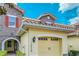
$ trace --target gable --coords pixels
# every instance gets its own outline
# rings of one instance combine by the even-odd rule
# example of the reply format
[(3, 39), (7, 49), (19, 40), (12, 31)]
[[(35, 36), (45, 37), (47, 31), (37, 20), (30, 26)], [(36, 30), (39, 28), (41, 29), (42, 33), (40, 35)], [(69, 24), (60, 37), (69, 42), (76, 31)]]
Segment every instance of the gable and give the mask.
[(17, 7), (18, 6), (12, 3), (5, 3), (4, 6), (9, 13), (12, 12), (14, 14), (13, 12), (15, 12), (16, 15), (16, 11), (18, 15), (23, 15), (23, 10)]
[(41, 22), (49, 24), (55, 23), (54, 22), (56, 18), (53, 16), (49, 14), (46, 14), (41, 16), (37, 19), (41, 20)]

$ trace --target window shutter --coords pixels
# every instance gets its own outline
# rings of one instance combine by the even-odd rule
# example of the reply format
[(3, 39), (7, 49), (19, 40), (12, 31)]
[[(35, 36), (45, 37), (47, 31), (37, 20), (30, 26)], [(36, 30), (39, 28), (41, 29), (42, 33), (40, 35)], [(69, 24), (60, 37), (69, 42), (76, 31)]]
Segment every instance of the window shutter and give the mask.
[(9, 17), (7, 16), (5, 16), (5, 26), (8, 27), (9, 23)]
[(19, 19), (20, 18), (16, 17), (16, 28), (18, 28), (20, 24), (19, 23)]

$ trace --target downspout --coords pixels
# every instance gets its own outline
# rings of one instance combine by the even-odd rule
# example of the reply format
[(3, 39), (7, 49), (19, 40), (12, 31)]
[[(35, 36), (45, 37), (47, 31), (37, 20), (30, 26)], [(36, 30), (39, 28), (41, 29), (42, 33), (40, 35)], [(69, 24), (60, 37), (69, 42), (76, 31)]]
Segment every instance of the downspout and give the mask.
[(28, 31), (28, 57), (29, 55), (29, 29)]

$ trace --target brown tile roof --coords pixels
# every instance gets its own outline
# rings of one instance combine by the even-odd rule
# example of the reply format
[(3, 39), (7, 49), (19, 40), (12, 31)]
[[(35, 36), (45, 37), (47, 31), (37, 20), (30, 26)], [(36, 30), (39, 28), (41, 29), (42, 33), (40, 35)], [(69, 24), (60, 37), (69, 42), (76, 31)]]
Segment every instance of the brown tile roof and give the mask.
[[(48, 25), (48, 26), (54, 26), (54, 27), (65, 28), (65, 29), (71, 29), (70, 31), (73, 32), (73, 30), (75, 31), (74, 27), (71, 26), (68, 26), (68, 25), (58, 24), (58, 23), (52, 23), (52, 24), (42, 23), (41, 20), (36, 20), (35, 18), (33, 21), (31, 18), (23, 18), (24, 20), (23, 21), (28, 23), (31, 23), (32, 24), (46, 25), (47, 26)], [(73, 30), (72, 29), (73, 29)]]

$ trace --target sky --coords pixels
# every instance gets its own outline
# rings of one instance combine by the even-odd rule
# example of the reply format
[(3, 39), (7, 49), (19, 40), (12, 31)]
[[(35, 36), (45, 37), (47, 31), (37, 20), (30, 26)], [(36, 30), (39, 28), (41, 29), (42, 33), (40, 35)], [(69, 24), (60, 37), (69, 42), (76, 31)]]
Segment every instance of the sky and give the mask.
[(56, 21), (55, 22), (57, 23), (69, 25), (67, 24), (73, 24), (78, 22), (79, 17), (77, 16), (79, 16), (78, 11), (79, 13), (78, 9), (79, 11), (79, 4), (77, 3), (64, 3), (66, 4), (60, 3), (18, 3), (17, 6), (22, 9), (24, 10), (24, 17), (32, 18), (35, 19), (39, 17), (41, 15), (45, 13), (49, 13), (56, 17)]

